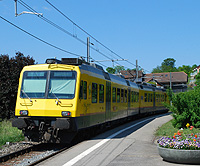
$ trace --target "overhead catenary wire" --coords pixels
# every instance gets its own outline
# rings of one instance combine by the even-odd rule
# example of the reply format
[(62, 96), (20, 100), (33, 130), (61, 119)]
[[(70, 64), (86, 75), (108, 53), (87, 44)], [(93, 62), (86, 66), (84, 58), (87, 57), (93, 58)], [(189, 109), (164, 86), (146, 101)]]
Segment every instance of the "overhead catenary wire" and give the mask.
[[(82, 28), (67, 16), (54, 5), (50, 2), (48, 0), (44, 0), (57, 11), (72, 23), (82, 31), (93, 39), (98, 43), (108, 50), (112, 53), (118, 57), (122, 59), (125, 59), (119, 55), (106, 46), (95, 38), (89, 33)], [(136, 65), (128, 61), (125, 61), (128, 63), (134, 66), (136, 66)], [(121, 65), (118, 63), (117, 63), (117, 64)], [(111, 56), (113, 57), (112, 54)], [(112, 58), (107, 58), (110, 59)]]
[(5, 17), (0, 16), (0, 18), (16, 28), (27, 34), (36, 39), (50, 46), (66, 53), (76, 56), (80, 57), (82, 55), (79, 55), (75, 53), (73, 53), (69, 51), (65, 50), (50, 43), (45, 41), (46, 40), (41, 39), (38, 37), (32, 34), (16, 25), (4, 18)]
[[(71, 33), (58, 25), (48, 19), (41, 15), (35, 15), (37, 16), (46, 22), (58, 29), (71, 36), (72, 37), (73, 37), (80, 42), (86, 45), (88, 44), (79, 38), (75, 36)], [(27, 4), (21, 0), (18, 0), (19, 3), (26, 8), (32, 12), (37, 13), (37, 11), (32, 8)], [(90, 46), (90, 48), (94, 50), (95, 51), (96, 51), (103, 56), (111, 60), (113, 59), (111, 58), (105, 54), (98, 50), (93, 47)], [(105, 66), (104, 64), (103, 66)]]
[[(55, 9), (66, 18), (72, 23), (73, 23), (74, 26), (78, 27), (78, 28), (89, 36), (102, 46), (108, 50), (113, 54), (121, 58), (121, 59), (125, 59), (123, 58), (119, 55), (106, 46), (95, 38), (90, 34), (78, 25), (68, 17), (56, 7), (51, 3), (47, 0), (44, 0)], [(58, 25), (46, 18), (42, 15), (35, 15), (37, 16), (51, 25), (62, 31), (72, 37), (73, 37), (80, 42), (86, 45), (87, 45), (87, 43), (71, 33)], [(21, 0), (18, 0), (19, 3), (29, 10), (35, 13), (37, 13), (38, 12)], [(100, 51), (98, 50), (100, 49), (95, 49), (94, 47), (90, 46), (90, 48), (94, 50), (95, 51), (96, 51), (103, 56), (111, 60), (113, 59)], [(126, 61), (126, 62), (134, 66), (137, 66), (131, 62), (127, 60)], [(120, 64), (121, 63), (115, 62), (117, 64), (121, 66), (124, 66)], [(106, 66), (104, 65), (100, 64), (103, 66)], [(146, 71), (149, 71), (147, 70), (143, 69)], [(110, 55), (110, 56), (114, 57), (111, 55)]]
[(77, 27), (82, 31), (93, 39), (98, 43), (108, 50), (115, 55), (121, 58), (121, 59), (125, 59), (123, 58), (119, 55), (106, 46), (95, 38), (90, 34), (86, 31), (73, 21), (67, 16), (56, 7), (51, 3), (47, 0), (44, 0), (50, 5), (62, 15)]

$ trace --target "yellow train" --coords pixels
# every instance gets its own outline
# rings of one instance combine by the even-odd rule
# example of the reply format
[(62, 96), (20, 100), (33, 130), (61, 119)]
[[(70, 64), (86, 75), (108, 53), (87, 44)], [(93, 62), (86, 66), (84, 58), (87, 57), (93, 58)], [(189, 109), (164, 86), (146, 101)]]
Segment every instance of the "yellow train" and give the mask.
[(62, 58), (61, 61), (54, 59), (47, 59), (45, 64), (28, 66), (24, 67), (20, 75), (18, 92), (15, 113), (16, 118), (12, 122), (13, 127), (17, 127), (23, 131), (25, 136), (30, 140), (34, 141), (55, 142), (70, 142), (77, 134), (80, 130), (97, 127), (104, 127), (111, 124), (130, 117), (141, 114), (152, 113), (166, 110), (162, 103), (168, 100), (165, 90), (154, 87), (149, 85), (137, 84), (115, 75), (105, 72), (101, 66), (94, 64), (89, 64), (78, 58)]

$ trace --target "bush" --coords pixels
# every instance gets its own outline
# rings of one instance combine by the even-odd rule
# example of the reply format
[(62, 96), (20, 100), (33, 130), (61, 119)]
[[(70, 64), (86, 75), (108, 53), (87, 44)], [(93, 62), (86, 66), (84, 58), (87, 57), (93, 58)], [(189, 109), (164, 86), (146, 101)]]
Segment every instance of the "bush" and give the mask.
[(195, 88), (194, 90), (177, 94), (173, 94), (172, 97), (172, 106), (169, 106), (170, 111), (174, 112), (173, 113), (173, 116), (174, 118), (172, 122), (173, 126), (179, 128), (185, 128), (187, 123), (188, 123), (197, 128), (199, 128), (200, 126), (200, 88)]
[(11, 122), (6, 120), (5, 120), (1, 122), (0, 123), (0, 146), (4, 145), (7, 142), (14, 142), (23, 141), (24, 139), (24, 137), (21, 130), (16, 129), (18, 128), (12, 127), (12, 126)]

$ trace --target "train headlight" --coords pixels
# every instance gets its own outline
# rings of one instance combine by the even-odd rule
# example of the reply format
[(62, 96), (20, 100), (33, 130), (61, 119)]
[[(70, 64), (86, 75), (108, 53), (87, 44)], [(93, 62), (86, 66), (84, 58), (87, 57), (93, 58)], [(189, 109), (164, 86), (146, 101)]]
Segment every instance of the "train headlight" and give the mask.
[(20, 110), (19, 114), (23, 116), (27, 116), (28, 114), (28, 110)]
[(62, 111), (62, 116), (71, 116), (71, 112), (67, 111)]

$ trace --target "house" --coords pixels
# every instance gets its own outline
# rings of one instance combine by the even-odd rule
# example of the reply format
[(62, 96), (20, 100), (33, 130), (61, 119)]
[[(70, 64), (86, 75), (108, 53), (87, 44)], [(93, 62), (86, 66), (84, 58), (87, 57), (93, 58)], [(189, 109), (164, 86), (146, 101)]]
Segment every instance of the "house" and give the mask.
[(166, 73), (155, 73), (145, 74), (144, 82), (148, 83), (149, 82), (156, 82), (156, 86), (161, 86), (167, 89), (168, 88), (170, 87), (170, 83), (171, 81), (171, 85), (173, 92), (182, 92), (187, 91), (187, 89), (188, 75), (184, 72), (168, 72)]
[(136, 70), (124, 70), (119, 72), (125, 77), (123, 78), (134, 81), (141, 82), (145, 79), (143, 79), (144, 76), (143, 71), (139, 70), (138, 73), (138, 80), (136, 80)]
[(198, 66), (194, 69), (193, 68), (193, 73), (190, 74), (190, 83), (189, 83), (191, 87), (195, 86), (195, 80), (196, 82), (195, 77), (199, 72), (200, 68), (200, 65)]

